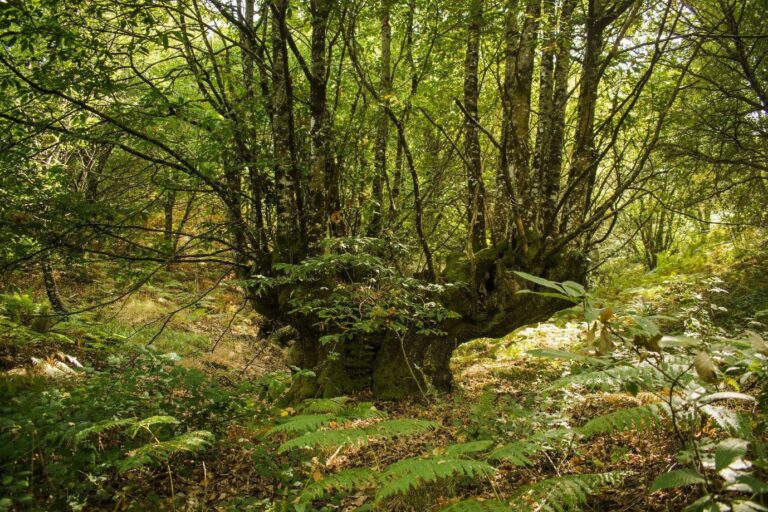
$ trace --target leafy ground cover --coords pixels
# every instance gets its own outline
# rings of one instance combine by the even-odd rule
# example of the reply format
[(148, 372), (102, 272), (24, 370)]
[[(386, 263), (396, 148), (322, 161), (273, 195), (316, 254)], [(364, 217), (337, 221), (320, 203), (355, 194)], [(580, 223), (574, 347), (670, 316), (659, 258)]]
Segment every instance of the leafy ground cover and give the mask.
[(138, 312), (157, 313), (156, 303), (171, 309), (184, 298), (179, 295), (148, 295), (115, 309), (118, 315), (80, 316), (52, 326), (34, 324), (29, 314), (41, 305), (22, 293), (4, 295), (0, 438), (3, 510), (455, 510), (762, 510), (766, 470), (764, 416), (766, 287), (759, 280), (764, 261), (751, 254), (715, 269), (685, 261), (634, 278), (632, 286), (596, 288), (608, 300), (591, 296), (581, 288), (541, 280), (540, 292), (561, 294), (575, 305), (542, 324), (524, 327), (500, 339), (478, 339), (460, 347), (451, 363), (457, 389), (450, 395), (429, 394), (428, 399), (374, 402), (366, 394), (285, 404), (282, 399), (293, 377), (281, 361), (282, 349), (257, 338), (256, 326), (240, 319), (212, 353), (206, 348), (215, 343), (233, 305), (229, 297), (213, 297), (206, 308), (176, 320), (167, 335), (146, 346), (152, 334), (126, 344)]

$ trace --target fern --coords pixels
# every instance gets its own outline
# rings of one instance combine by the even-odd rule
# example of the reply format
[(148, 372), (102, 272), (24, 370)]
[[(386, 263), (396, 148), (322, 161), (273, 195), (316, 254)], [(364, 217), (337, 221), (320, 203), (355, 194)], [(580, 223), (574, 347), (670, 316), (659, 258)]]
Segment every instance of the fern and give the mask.
[(589, 496), (595, 494), (606, 487), (619, 485), (626, 477), (628, 473), (614, 472), (608, 473), (571, 475), (551, 478), (523, 486), (516, 491), (510, 504), (513, 511), (531, 510), (551, 512), (579, 511), (585, 505)]
[(402, 436), (409, 436), (436, 429), (439, 426), (434, 422), (429, 420), (413, 419), (396, 419), (392, 420), (388, 420), (376, 423), (365, 429), (367, 436), (376, 437), (390, 438)]
[(556, 389), (574, 386), (579, 386), (590, 389), (608, 390), (623, 386), (626, 382), (633, 381), (641, 384), (647, 389), (654, 389), (664, 384), (665, 378), (661, 371), (647, 365), (634, 367), (630, 366), (619, 366), (602, 370), (591, 371), (562, 377), (550, 383), (548, 387)]
[(213, 442), (214, 438), (213, 434), (207, 431), (192, 431), (175, 437), (166, 441), (149, 443), (129, 452), (129, 457), (115, 464), (119, 473), (124, 473), (130, 470), (139, 468), (152, 463), (167, 461), (171, 455), (180, 452), (196, 453), (202, 450)]
[(140, 430), (145, 429), (149, 430), (151, 426), (160, 425), (172, 425), (179, 424), (179, 420), (171, 416), (164, 416), (160, 415), (158, 416), (152, 416), (139, 420), (132, 424), (128, 430), (131, 437), (135, 437)]
[(291, 433), (298, 434), (317, 430), (321, 427), (334, 421), (341, 423), (351, 419), (365, 419), (383, 417), (385, 414), (375, 408), (372, 403), (368, 402), (359, 403), (349, 407), (345, 407), (346, 397), (338, 397), (345, 400), (333, 399), (312, 400), (303, 412), (317, 412), (312, 414), (303, 414), (292, 417), (272, 428), (269, 434), (282, 433)]
[(415, 419), (397, 419), (379, 422), (365, 428), (353, 428), (326, 430), (309, 432), (285, 442), (279, 447), (278, 452), (282, 453), (298, 448), (324, 449), (346, 445), (366, 445), (370, 438), (389, 438), (412, 435), (436, 428), (437, 424), (431, 421)]
[(510, 443), (492, 451), (489, 456), (489, 460), (501, 461), (505, 461), (517, 466), (528, 466), (534, 464), (530, 457), (545, 449), (544, 445), (537, 443), (523, 440)]
[(530, 457), (537, 453), (547, 450), (551, 448), (551, 441), (558, 441), (569, 435), (575, 434), (572, 430), (565, 428), (561, 428), (543, 432), (530, 437), (529, 439), (513, 442), (493, 450), (489, 455), (488, 460), (500, 461), (502, 460), (510, 463), (516, 466), (528, 466), (534, 464)]
[(496, 469), (482, 461), (461, 459), (445, 457), (435, 457), (431, 458), (412, 458), (399, 461), (387, 467), (381, 475), (380, 480), (382, 486), (376, 496), (376, 501), (379, 502), (396, 494), (403, 494), (426, 483), (435, 482), (439, 480), (464, 476), (472, 478), (493, 473)]
[(594, 418), (579, 429), (580, 433), (587, 438), (596, 435), (634, 429), (638, 431), (648, 430), (659, 425), (662, 417), (669, 414), (669, 408), (667, 404), (661, 403), (656, 403), (636, 407), (626, 408)]
[(330, 414), (309, 414), (296, 416), (283, 423), (277, 425), (270, 430), (270, 434), (279, 433), (292, 433), (296, 434), (313, 431), (333, 420), (334, 416)]
[(326, 430), (320, 431), (308, 432), (300, 436), (282, 443), (278, 449), (278, 453), (284, 453), (291, 450), (299, 448), (316, 449), (324, 449), (346, 445), (364, 445), (368, 443), (368, 436), (365, 430), (358, 428), (347, 428), (349, 429)]
[(749, 433), (742, 416), (736, 412), (726, 408), (710, 404), (706, 404), (701, 406), (699, 410), (705, 415), (711, 418), (721, 429), (727, 433), (746, 437)]
[(319, 413), (327, 413), (336, 414), (342, 411), (349, 398), (345, 396), (336, 397), (327, 399), (312, 399), (304, 401), (307, 405), (303, 410), (304, 413), (312, 414)]
[(300, 502), (305, 504), (321, 497), (328, 492), (333, 491), (350, 491), (376, 482), (376, 475), (369, 468), (352, 468), (326, 477), (321, 480), (313, 482), (304, 489), (300, 496)]
[(476, 498), (472, 498), (456, 502), (440, 509), (438, 512), (512, 512), (512, 509), (502, 502), (497, 500), (480, 500)]
[(80, 444), (92, 435), (96, 434), (100, 434), (106, 431), (127, 426), (128, 425), (133, 425), (137, 420), (133, 418), (126, 418), (124, 419), (112, 419), (106, 420), (96, 423), (91, 426), (80, 431), (75, 434), (74, 439), (74, 444)]

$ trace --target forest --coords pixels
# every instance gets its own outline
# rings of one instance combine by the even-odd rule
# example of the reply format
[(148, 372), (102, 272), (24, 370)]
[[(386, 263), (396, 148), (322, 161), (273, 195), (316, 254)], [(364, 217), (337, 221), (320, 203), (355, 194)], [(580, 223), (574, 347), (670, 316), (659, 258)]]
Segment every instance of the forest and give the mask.
[(768, 512), (768, 0), (0, 0), (0, 511), (319, 511), (506, 512), (627, 511)]

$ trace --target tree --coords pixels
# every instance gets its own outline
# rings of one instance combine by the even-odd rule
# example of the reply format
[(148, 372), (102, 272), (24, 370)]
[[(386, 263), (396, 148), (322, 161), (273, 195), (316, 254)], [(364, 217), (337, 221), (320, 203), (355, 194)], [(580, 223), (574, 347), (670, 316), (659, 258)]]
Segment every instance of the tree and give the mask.
[[(658, 153), (720, 169), (737, 189), (733, 162), (749, 169), (749, 180), (764, 187), (765, 103), (759, 56), (765, 28), (754, 1), (743, 9), (716, 0), (695, 8), (677, 1), (613, 0), (528, 0), (497, 5), (477, 0), (464, 4), (410, 0), (409, 4), (280, 0), (132, 2), (38, 0), (8, 2), (0, 15), (3, 144), (18, 150), (1, 155), (5, 173), (47, 144), (87, 156), (62, 165), (62, 174), (82, 182), (75, 215), (45, 212), (46, 233), (25, 244), (18, 231), (3, 228), (17, 242), (7, 258), (18, 264), (64, 250), (142, 267), (130, 289), (136, 289), (159, 269), (175, 263), (207, 263), (225, 279), (235, 279), (267, 325), (294, 324), (302, 332), (296, 362), (321, 377), (307, 386), (308, 393), (343, 393), (352, 385), (388, 396), (450, 386), (448, 363), (454, 346), (473, 337), (498, 335), (550, 314), (563, 303), (518, 292), (524, 285), (512, 271), (522, 271), (556, 281), (586, 281), (591, 253), (642, 204), (659, 203), (657, 226), (669, 224), (667, 212), (686, 213), (704, 198), (683, 193), (680, 163), (660, 171)], [(309, 312), (294, 299), (330, 300), (337, 284), (357, 298), (374, 288), (375, 273), (344, 267), (311, 282), (285, 280), (334, 258), (353, 259), (338, 247), (364, 235), (406, 246), (405, 255), (377, 254), (378, 268), (393, 272), (423, 293), (408, 300), (432, 302), (460, 314), (441, 317), (438, 325), (410, 331), (406, 340), (378, 319), (331, 348), (319, 341), (330, 327), (318, 315), (328, 304)], [(657, 192), (661, 172), (668, 174), (674, 202)], [(681, 104), (688, 101), (700, 117), (686, 120)], [(711, 117), (705, 107), (713, 95), (723, 100)], [(719, 85), (718, 73), (729, 73), (735, 86)], [(59, 179), (51, 166), (34, 180)], [(37, 201), (46, 196), (31, 186), (24, 190)], [(700, 134), (719, 145), (697, 146)], [(18, 190), (28, 187), (5, 175)], [(370, 352), (361, 362), (354, 349)]]

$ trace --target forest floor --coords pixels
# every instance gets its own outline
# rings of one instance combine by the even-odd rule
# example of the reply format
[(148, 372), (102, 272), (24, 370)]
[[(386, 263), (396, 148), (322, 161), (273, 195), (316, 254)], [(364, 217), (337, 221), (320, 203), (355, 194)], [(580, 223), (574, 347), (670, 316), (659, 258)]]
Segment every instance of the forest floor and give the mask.
[[(555, 386), (556, 381), (570, 373), (570, 361), (539, 357), (530, 350), (573, 350), (583, 345), (588, 326), (571, 315), (557, 315), (548, 322), (526, 327), (499, 339), (479, 339), (460, 346), (452, 360), (457, 389), (452, 394), (394, 402), (372, 402), (391, 419), (416, 418), (434, 421), (438, 427), (414, 436), (377, 440), (303, 459), (276, 450), (284, 437), (269, 434), (276, 421), (295, 414), (294, 408), (275, 408), (265, 399), (279, 395), (291, 378), (280, 348), (260, 339), (257, 318), (240, 310), (243, 301), (234, 288), (224, 286), (173, 317), (159, 337), (153, 338), (161, 318), (198, 297), (180, 284), (187, 276), (182, 268), (107, 309), (82, 315), (41, 334), (0, 316), (0, 372), (4, 398), (14, 394), (0, 430), (5, 435), (36, 408), (22, 401), (31, 396), (34, 400), (56, 388), (66, 391), (55, 407), (47, 400), (40, 416), (77, 410), (68, 429), (123, 414), (139, 417), (160, 414), (176, 416), (186, 427), (214, 432), (217, 441), (196, 456), (175, 454), (168, 464), (160, 463), (132, 471), (116, 470), (105, 456), (100, 465), (78, 459), (77, 449), (31, 446), (31, 476), (9, 463), (10, 451), (0, 448), (3, 485), (0, 509), (56, 509), (64, 503), (73, 510), (291, 510), (303, 488), (347, 468), (382, 468), (409, 457), (441, 454), (451, 445), (479, 439), (514, 440), (556, 427), (579, 427), (597, 415), (649, 402), (648, 395), (624, 389), (575, 389)], [(627, 430), (603, 435), (538, 454), (525, 466), (501, 463), (487, 478), (440, 481), (388, 500), (384, 510), (434, 511), (461, 497), (473, 496), (481, 500), (504, 499), (526, 484), (557, 476), (612, 472), (623, 475), (620, 483), (589, 499), (587, 510), (658, 511), (680, 510), (697, 496), (695, 488), (647, 492), (654, 477), (674, 467), (679, 447), (668, 422), (644, 431)], [(768, 304), (768, 285), (762, 279), (765, 260), (744, 257), (736, 265), (679, 265), (649, 274), (637, 273), (598, 292), (669, 318), (667, 329), (695, 328), (712, 336), (735, 336), (748, 329), (766, 334), (768, 321), (761, 317)], [(314, 502), (314, 510), (365, 510), (374, 506), (372, 490), (364, 485)], [(138, 449), (123, 437), (104, 435), (90, 453), (97, 459), (112, 448), (118, 456), (132, 455)], [(32, 417), (34, 436), (71, 440), (64, 415), (49, 424)], [(29, 381), (29, 375), (71, 360), (64, 355), (73, 357), (89, 371), (64, 371), (55, 378)], [(62, 485), (68, 479), (52, 470), (55, 462), (86, 476), (92, 484)], [(64, 284), (70, 298), (91, 294), (95, 285), (105, 294), (104, 283), (92, 278), (89, 284)], [(372, 399), (364, 394), (350, 398), (350, 403), (367, 403)], [(161, 363), (145, 363), (138, 357), (164, 358)], [(362, 428), (373, 420), (359, 419), (350, 423)], [(81, 392), (96, 402), (73, 401)], [(147, 402), (135, 399), (138, 392), (147, 393)], [(109, 405), (101, 406), (95, 396), (102, 396)], [(155, 345), (148, 355), (140, 346)], [(195, 289), (204, 290), (209, 283), (200, 282)], [(185, 368), (183, 373), (165, 366)]]

